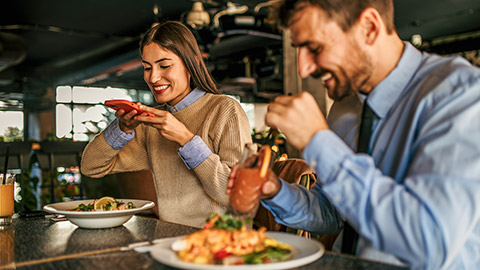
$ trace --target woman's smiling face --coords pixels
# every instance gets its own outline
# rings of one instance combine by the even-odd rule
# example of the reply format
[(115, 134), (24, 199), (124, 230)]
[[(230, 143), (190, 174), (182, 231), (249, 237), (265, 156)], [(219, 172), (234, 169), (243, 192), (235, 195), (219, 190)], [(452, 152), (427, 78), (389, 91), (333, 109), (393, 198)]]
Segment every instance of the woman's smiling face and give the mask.
[(162, 47), (156, 43), (152, 42), (143, 47), (142, 60), (144, 68), (144, 79), (152, 92), (157, 102), (162, 103), (166, 102), (173, 106), (175, 105), (191, 92), (190, 81), (191, 77), (186, 68), (181, 58), (174, 53)]

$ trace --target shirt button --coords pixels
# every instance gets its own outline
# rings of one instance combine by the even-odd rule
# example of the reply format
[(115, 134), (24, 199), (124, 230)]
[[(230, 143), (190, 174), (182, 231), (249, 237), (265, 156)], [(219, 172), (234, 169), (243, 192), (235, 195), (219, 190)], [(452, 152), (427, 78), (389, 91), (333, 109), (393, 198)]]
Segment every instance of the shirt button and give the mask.
[(313, 168), (317, 166), (317, 164), (316, 160), (313, 160), (309, 162), (311, 168), (312, 167)]
[(335, 202), (340, 202), (341, 198), (339, 197), (341, 196), (335, 195), (333, 198)]

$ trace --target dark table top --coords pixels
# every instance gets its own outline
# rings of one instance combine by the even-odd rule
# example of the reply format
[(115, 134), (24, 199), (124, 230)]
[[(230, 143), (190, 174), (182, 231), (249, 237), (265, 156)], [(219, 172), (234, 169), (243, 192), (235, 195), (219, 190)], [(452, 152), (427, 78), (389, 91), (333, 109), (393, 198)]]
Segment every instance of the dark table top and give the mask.
[[(0, 269), (93, 269), (97, 270), (104, 269), (175, 269), (170, 267), (163, 265), (152, 258), (149, 253), (140, 253), (133, 250), (121, 251), (117, 249), (131, 244), (193, 233), (199, 229), (176, 224), (164, 222), (152, 218), (141, 216), (134, 216), (122, 226), (114, 228), (102, 229), (82, 229), (67, 221), (54, 222), (43, 217), (27, 218), (21, 218), (14, 216), (13, 223), (10, 228), (0, 231)], [(394, 266), (365, 260), (350, 256), (327, 251), (321, 258), (314, 262), (299, 268), (304, 270), (311, 269), (401, 269)], [(89, 252), (95, 254), (85, 255)]]

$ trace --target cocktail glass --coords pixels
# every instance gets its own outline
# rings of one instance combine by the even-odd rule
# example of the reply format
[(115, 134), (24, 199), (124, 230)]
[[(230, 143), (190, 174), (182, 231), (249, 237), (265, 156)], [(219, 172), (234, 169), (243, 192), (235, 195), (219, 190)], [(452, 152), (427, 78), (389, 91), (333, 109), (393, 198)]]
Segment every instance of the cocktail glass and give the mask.
[(262, 184), (267, 180), (272, 167), (273, 155), (269, 145), (265, 145), (260, 147), (256, 144), (247, 144), (245, 147), (243, 159), (239, 164), (235, 179), (234, 185), (230, 194), (230, 207), (234, 214), (237, 216), (248, 218), (253, 218), (257, 212), (260, 201), (261, 189)]
[(4, 175), (0, 173), (0, 229), (4, 228), (8, 226), (12, 223), (12, 216), (14, 212), (14, 190), (15, 174), (10, 173), (9, 175), (7, 172), (5, 182), (3, 179)]

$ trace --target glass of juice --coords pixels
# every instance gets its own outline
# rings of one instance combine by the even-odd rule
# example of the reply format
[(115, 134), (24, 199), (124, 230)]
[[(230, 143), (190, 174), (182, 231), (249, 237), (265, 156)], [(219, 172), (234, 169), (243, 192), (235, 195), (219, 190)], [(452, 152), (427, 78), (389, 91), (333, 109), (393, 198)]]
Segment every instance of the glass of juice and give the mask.
[(246, 144), (243, 158), (238, 165), (238, 170), (236, 174), (234, 185), (230, 194), (230, 207), (235, 215), (248, 218), (254, 218), (260, 202), (260, 190), (262, 185), (268, 177), (271, 171), (272, 159), (273, 161), (271, 148), (267, 145), (261, 146), (258, 151), (256, 150), (260, 147), (256, 144)]
[(0, 176), (0, 229), (7, 226), (11, 224), (12, 220), (12, 216), (14, 212), (14, 190), (15, 174), (6, 174), (6, 180), (3, 179), (4, 175), (3, 172)]

